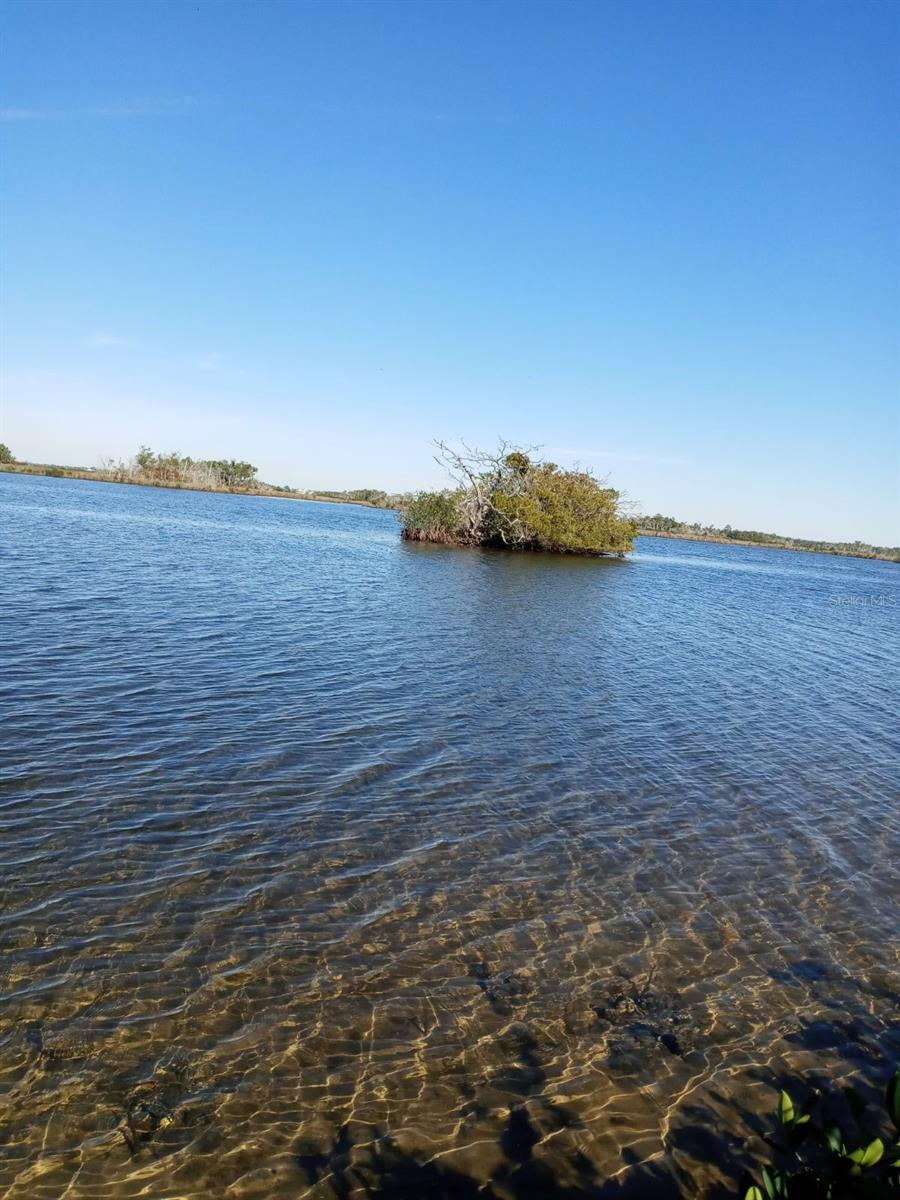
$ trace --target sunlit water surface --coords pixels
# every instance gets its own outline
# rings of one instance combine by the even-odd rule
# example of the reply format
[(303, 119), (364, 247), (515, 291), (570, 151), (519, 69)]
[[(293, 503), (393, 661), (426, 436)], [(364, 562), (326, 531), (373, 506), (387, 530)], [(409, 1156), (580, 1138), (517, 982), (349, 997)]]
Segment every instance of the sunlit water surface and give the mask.
[(3, 781), (0, 796), (0, 1193), (12, 1199), (454, 1195), (545, 1196), (717, 1195), (760, 1147), (750, 1115), (770, 1111), (780, 1072), (810, 1070), (877, 1083), (897, 1053), (900, 644), (900, 567), (824, 556), (642, 539), (629, 562), (474, 552), (401, 543), (392, 513), (337, 506), (0, 475)]

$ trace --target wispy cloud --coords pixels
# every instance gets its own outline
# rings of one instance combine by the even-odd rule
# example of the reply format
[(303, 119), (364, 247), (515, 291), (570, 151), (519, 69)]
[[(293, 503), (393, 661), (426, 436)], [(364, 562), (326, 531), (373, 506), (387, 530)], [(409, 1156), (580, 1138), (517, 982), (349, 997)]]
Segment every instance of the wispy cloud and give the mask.
[(175, 116), (191, 111), (199, 105), (199, 98), (190, 95), (174, 96), (137, 97), (102, 105), (66, 108), (48, 107), (0, 107), (0, 122), (29, 122), (116, 118), (141, 118)]
[(103, 349), (125, 347), (129, 347), (134, 345), (133, 340), (109, 333), (94, 333), (86, 339), (86, 344), (93, 348)]
[(220, 354), (216, 352), (209, 352), (195, 357), (192, 361), (192, 365), (202, 370), (216, 370), (221, 364), (222, 360)]
[(545, 452), (551, 455), (572, 458), (576, 460), (591, 459), (605, 459), (626, 462), (634, 462), (663, 464), (670, 465), (684, 465), (689, 461), (683, 457), (671, 456), (663, 456), (625, 453), (612, 451), (575, 448), (550, 447)]
[(48, 119), (47, 111), (33, 108), (19, 108), (5, 107), (0, 109), (0, 121), (7, 122), (30, 121), (37, 120)]
[(390, 120), (430, 125), (505, 125), (511, 122), (511, 117), (500, 114), (455, 111), (411, 105), (389, 104), (355, 105), (318, 103), (311, 106), (313, 111), (324, 116)]

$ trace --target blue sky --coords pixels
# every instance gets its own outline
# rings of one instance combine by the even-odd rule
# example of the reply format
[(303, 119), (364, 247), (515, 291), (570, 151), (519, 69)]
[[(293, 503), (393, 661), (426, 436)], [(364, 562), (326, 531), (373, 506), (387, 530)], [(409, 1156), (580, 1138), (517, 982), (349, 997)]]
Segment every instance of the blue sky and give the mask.
[(646, 510), (743, 527), (900, 544), (900, 420), (898, 416), (898, 7), (883, 0), (770, 3), (765, 0), (467, 3), (132, 3), (6, 2), (3, 6), (3, 375), (0, 435), (21, 458), (91, 464), (106, 455), (129, 456), (141, 442), (198, 456), (251, 458), (265, 479), (302, 486), (411, 488), (438, 481), (429, 439), (461, 437), (488, 445), (501, 435), (606, 473)]

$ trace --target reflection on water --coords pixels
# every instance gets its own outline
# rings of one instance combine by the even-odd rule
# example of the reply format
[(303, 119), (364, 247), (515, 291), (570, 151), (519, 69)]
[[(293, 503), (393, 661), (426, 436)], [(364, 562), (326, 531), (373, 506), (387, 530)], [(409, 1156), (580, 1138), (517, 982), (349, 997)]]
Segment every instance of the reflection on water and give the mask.
[(3, 778), (0, 794), (0, 1094), (0, 1191), (12, 1199), (121, 1197), (578, 1196), (715, 1195), (760, 1146), (758, 1120), (782, 1071), (816, 1069), (875, 1083), (898, 1048), (897, 899), (900, 603), (847, 606), (834, 597), (900, 596), (895, 565), (654, 539), (626, 563), (461, 551), (400, 543), (392, 515), (364, 509), (0, 476)]

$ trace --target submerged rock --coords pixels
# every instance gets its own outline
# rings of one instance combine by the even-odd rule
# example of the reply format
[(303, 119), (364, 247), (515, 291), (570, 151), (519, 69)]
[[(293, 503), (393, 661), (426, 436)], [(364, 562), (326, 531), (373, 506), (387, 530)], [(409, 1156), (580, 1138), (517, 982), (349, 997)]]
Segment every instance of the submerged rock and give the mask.
[(24, 1034), (24, 1039), (27, 1045), (43, 1064), (84, 1059), (90, 1056), (94, 1048), (94, 1042), (90, 1035), (73, 1028), (45, 1028), (41, 1022), (34, 1022), (27, 1027)]
[(531, 990), (531, 982), (525, 977), (515, 971), (503, 971), (496, 973), (491, 973), (487, 965), (481, 962), (471, 964), (469, 974), (476, 982), (494, 1011), (499, 1015), (509, 1015), (513, 1007), (524, 1003), (525, 998)]
[(116, 1119), (115, 1128), (125, 1142), (132, 1154), (167, 1131), (177, 1129), (185, 1137), (193, 1136), (198, 1125), (208, 1124), (209, 1119), (202, 1096), (191, 1092), (192, 1074), (191, 1060), (188, 1054), (179, 1048), (174, 1048), (162, 1056), (153, 1067), (152, 1075), (136, 1085), (127, 1097), (124, 1107)]
[(165, 1103), (159, 1099), (150, 1098), (135, 1100), (129, 1108), (127, 1115), (127, 1124), (132, 1133), (136, 1135), (149, 1135), (172, 1124), (173, 1118), (171, 1111)]
[(606, 1036), (611, 1060), (618, 1061), (643, 1047), (645, 1050), (659, 1047), (672, 1054), (681, 1056), (689, 1046), (689, 1015), (672, 995), (651, 990), (652, 976), (642, 988), (630, 982), (627, 986), (617, 982), (610, 985), (595, 997), (592, 1008), (596, 1024)]

